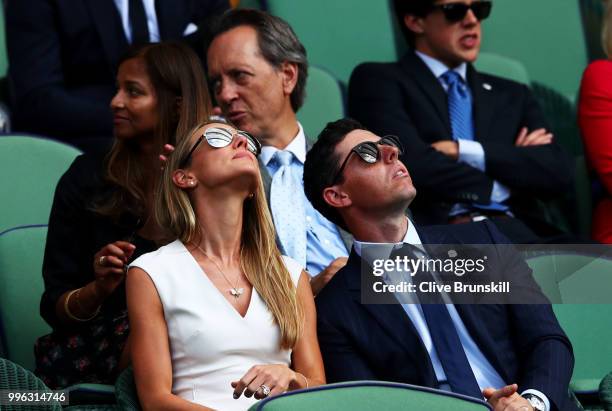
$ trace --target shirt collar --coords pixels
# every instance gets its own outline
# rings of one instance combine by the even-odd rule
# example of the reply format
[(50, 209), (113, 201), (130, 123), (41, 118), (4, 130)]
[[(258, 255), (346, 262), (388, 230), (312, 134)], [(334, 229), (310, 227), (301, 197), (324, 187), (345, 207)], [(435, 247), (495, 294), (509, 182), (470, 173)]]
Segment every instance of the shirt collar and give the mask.
[[(450, 70), (445, 64), (438, 60), (419, 51), (415, 51), (415, 54), (420, 57), (434, 75), (438, 80), (446, 71)], [(464, 62), (452, 70), (456, 72), (460, 75), (464, 82), (467, 82), (466, 76), (467, 72), (467, 64)]]
[(402, 241), (398, 243), (385, 243), (363, 242), (355, 239), (353, 245), (355, 252), (366, 261), (371, 264), (375, 259), (387, 259), (391, 254), (393, 250), (400, 247), (404, 244), (418, 245), (422, 245), (419, 235), (412, 221), (408, 220), (408, 227), (406, 232)]
[[(297, 134), (287, 147), (283, 150), (292, 152), (297, 160), (299, 160), (302, 164), (305, 162), (306, 154), (306, 137), (302, 125), (298, 122), (299, 129)], [(259, 156), (262, 163), (267, 166), (270, 161), (274, 155), (279, 149), (273, 146), (263, 146), (260, 156)]]

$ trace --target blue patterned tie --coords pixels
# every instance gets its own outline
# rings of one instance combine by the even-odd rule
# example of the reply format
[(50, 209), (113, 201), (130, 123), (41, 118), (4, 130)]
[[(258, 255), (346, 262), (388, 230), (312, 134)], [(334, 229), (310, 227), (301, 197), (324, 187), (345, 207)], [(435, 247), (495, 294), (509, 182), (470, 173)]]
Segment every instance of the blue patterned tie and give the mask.
[(474, 140), (474, 132), (472, 112), (472, 100), (471, 95), (465, 84), (458, 73), (453, 70), (449, 70), (442, 75), (442, 79), (448, 87), (448, 108), (452, 131), (452, 136), (454, 140), (462, 139), (469, 140)]
[[(441, 294), (433, 292), (426, 295), (419, 294), (419, 298), (422, 302), (427, 301), (427, 303), (421, 304), (422, 311), (426, 321), (433, 344), (435, 348), (449, 384), (453, 392), (462, 394), (481, 399), (483, 396), (471, 367), (455, 326), (446, 305), (445, 305)], [(426, 254), (417, 247), (410, 244), (404, 244), (400, 249), (391, 254), (390, 259), (395, 259), (395, 255), (407, 256), (411, 259), (427, 259)], [(426, 270), (419, 270), (413, 279), (417, 282), (435, 282), (432, 274)]]
[[(441, 77), (447, 86), (448, 102), (448, 108), (452, 131), (452, 136), (455, 141), (460, 139), (467, 140), (474, 140), (474, 128), (472, 112), (472, 96), (467, 86), (459, 74), (453, 70), (447, 70)], [(488, 210), (505, 212), (510, 209), (502, 204), (492, 202), (488, 204), (470, 204), (475, 208), (483, 210)]]
[(270, 197), (271, 209), (276, 231), (283, 253), (289, 256), (305, 267), (306, 263), (306, 218), (303, 197), (302, 176), (297, 167), (291, 167), (294, 156), (292, 152), (279, 150), (274, 155), (271, 161), (275, 161), (280, 166), (274, 174), (270, 190)]

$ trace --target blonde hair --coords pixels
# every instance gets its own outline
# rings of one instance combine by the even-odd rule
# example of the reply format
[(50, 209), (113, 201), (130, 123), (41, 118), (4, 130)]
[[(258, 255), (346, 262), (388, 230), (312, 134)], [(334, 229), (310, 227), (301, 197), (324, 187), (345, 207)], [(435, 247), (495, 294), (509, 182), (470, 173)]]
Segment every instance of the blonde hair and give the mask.
[(608, 0), (602, 0), (604, 4), (604, 13), (603, 17), (601, 38), (603, 50), (608, 58), (612, 58), (612, 1)]
[[(281, 337), (280, 346), (286, 349), (294, 348), (303, 330), (303, 311), (296, 294), (296, 287), (276, 245), (274, 228), (265, 197), (261, 175), (252, 199), (244, 200), (241, 246), (240, 251), (240, 268), (267, 306), (280, 330)], [(202, 127), (211, 122), (204, 122), (193, 128), (180, 139), (164, 170), (155, 203), (155, 216), (160, 226), (166, 228), (171, 236), (179, 239), (185, 244), (199, 241), (201, 237), (201, 229), (188, 194), (173, 183), (173, 174), (187, 155), (193, 144), (191, 137)]]
[[(207, 118), (212, 110), (205, 74), (197, 55), (187, 45), (171, 42), (163, 42), (144, 45), (130, 49), (122, 59), (120, 64), (128, 60), (138, 58), (144, 61), (147, 73), (155, 91), (157, 99), (158, 124), (151, 138), (156, 151), (161, 153), (164, 144), (176, 145), (176, 136), (185, 134), (189, 128)], [(141, 156), (138, 145), (131, 141), (115, 139), (112, 148), (107, 157), (106, 172), (105, 179), (116, 188), (109, 197), (104, 199), (94, 208), (99, 214), (117, 218), (126, 211), (138, 217), (144, 216), (147, 199), (148, 182), (157, 182), (160, 166), (150, 164), (150, 158)], [(150, 176), (152, 166), (155, 174)]]

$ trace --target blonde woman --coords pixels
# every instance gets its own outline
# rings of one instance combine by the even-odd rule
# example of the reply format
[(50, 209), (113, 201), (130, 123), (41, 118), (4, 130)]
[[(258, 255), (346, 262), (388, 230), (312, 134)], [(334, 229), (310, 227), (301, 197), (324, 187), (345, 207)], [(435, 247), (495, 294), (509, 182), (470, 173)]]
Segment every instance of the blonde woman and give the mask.
[(316, 386), (326, 382), (316, 334), (315, 308), (307, 276), (296, 262), (280, 254), (276, 246), (273, 225), (266, 202), (257, 160), (261, 145), (253, 137), (226, 124), (210, 123), (198, 127), (176, 147), (165, 168), (156, 207), (156, 214), (161, 226), (167, 227), (177, 240), (155, 252), (142, 256), (132, 263), (127, 280), (128, 308), (131, 326), (132, 360), (140, 401), (145, 409), (246, 409), (258, 399), (296, 389)]
[(605, 12), (602, 33), (602, 43), (608, 59), (596, 61), (590, 64), (584, 72), (581, 85), (578, 109), (579, 123), (589, 165), (596, 173), (598, 180), (596, 194), (598, 198), (593, 214), (592, 229), (592, 238), (603, 243), (612, 244), (612, 59), (612, 1), (605, 1)]

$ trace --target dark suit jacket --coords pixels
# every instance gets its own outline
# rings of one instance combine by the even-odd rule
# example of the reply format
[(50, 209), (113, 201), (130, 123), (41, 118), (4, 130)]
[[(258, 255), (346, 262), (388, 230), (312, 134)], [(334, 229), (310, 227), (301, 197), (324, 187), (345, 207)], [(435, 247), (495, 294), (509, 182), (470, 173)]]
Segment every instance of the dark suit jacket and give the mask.
[[(17, 130), (33, 132), (56, 137), (69, 142), (82, 138), (99, 136), (108, 137), (112, 136), (112, 117), (109, 107), (110, 101), (115, 92), (115, 77), (118, 61), (128, 47), (119, 13), (113, 0), (9, 0), (6, 9), (7, 44), (10, 63), (9, 72), (14, 98), (14, 123)], [(193, 23), (201, 27), (204, 23), (205, 18), (218, 14), (228, 8), (228, 0), (155, 0), (161, 40), (180, 40), (188, 24)], [(188, 38), (195, 42), (199, 33), (195, 33)], [(204, 46), (198, 43), (197, 50), (201, 50)]]
[[(359, 380), (385, 380), (426, 386), (436, 388), (438, 384), (429, 355), (413, 324), (399, 304), (366, 305), (361, 303), (361, 259), (353, 250), (346, 266), (339, 271), (315, 299), (318, 317), (318, 334), (328, 382)], [(455, 305), (470, 334), (480, 349), (505, 382), (519, 384), (519, 390), (536, 389), (547, 395), (554, 409), (574, 409), (568, 400), (568, 386), (574, 362), (571, 344), (557, 322), (550, 305), (515, 305), (482, 304), (478, 305)], [(439, 227), (423, 227), (417, 231), (423, 243), (428, 244), (480, 244), (508, 242), (490, 221), (481, 223)], [(513, 253), (494, 263), (501, 264), (509, 278), (523, 277), (527, 283), (532, 280), (530, 268)]]
[(352, 74), (349, 86), (349, 114), (378, 135), (393, 134), (401, 138), (406, 150), (402, 158), (410, 173), (419, 194), (411, 207), (416, 222), (420, 224), (437, 224), (446, 223), (450, 208), (454, 203), (463, 202), (489, 203), (494, 179), (511, 188), (510, 206), (517, 216), (528, 223), (542, 219), (534, 211), (533, 196), (554, 196), (569, 190), (573, 185), (571, 160), (557, 144), (521, 148), (513, 146), (522, 126), (532, 130), (542, 127), (548, 127), (536, 102), (527, 87), (515, 82), (477, 72), (472, 66), (468, 64), (467, 79), (473, 96), (475, 139), (483, 145), (486, 161), (486, 173), (465, 164), (452, 160), (430, 147), (433, 142), (452, 139), (447, 103), (447, 94), (425, 63), (411, 51), (397, 63), (366, 63), (357, 67)]

